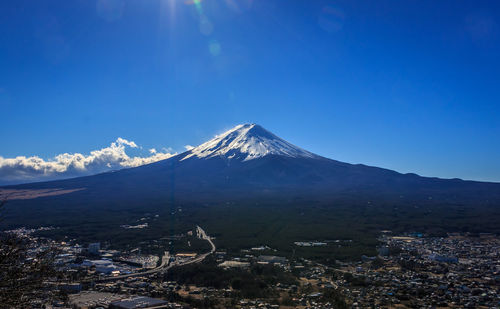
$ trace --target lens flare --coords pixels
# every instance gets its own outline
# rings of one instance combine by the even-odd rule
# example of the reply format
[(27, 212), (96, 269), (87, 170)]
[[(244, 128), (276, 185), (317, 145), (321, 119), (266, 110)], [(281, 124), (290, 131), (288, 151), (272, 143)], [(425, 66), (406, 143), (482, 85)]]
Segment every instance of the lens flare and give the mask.
[(214, 56), (218, 56), (220, 54), (221, 50), (221, 45), (216, 40), (212, 40), (209, 44), (209, 49), (210, 53)]
[[(214, 31), (214, 25), (203, 11), (202, 0), (186, 0), (184, 3), (188, 5), (194, 5), (199, 16), (199, 27), (200, 33), (206, 36), (211, 37)], [(216, 40), (212, 38), (208, 44), (208, 50), (210, 54), (214, 57), (220, 55), (221, 51), (221, 47), (220, 43)]]
[(186, 3), (184, 4), (190, 5), (194, 5), (199, 14), (201, 14), (203, 13), (202, 10), (201, 0), (188, 0), (184, 2)]

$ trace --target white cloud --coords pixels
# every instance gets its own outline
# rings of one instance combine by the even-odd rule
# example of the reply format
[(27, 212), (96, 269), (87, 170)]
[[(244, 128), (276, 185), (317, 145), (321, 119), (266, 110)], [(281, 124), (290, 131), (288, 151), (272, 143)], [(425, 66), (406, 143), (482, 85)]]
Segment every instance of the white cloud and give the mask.
[(138, 147), (135, 142), (131, 141), (129, 141), (120, 137), (116, 140), (116, 143), (124, 145), (127, 145), (133, 148), (138, 148)]
[(188, 151), (193, 149), (194, 148), (196, 147), (190, 145), (186, 145), (184, 146), (187, 151), (188, 149)]
[(30, 182), (88, 175), (128, 167), (135, 167), (166, 159), (176, 155), (167, 149), (160, 153), (153, 148), (149, 150), (151, 155), (146, 157), (136, 156), (131, 157), (126, 152), (126, 148), (139, 148), (136, 143), (122, 138), (119, 138), (107, 147), (97, 150), (91, 151), (89, 155), (85, 155), (80, 153), (65, 153), (57, 155), (53, 159), (45, 160), (37, 156), (25, 157), (27, 156), (20, 156), (13, 158), (4, 158), (0, 156), (0, 184)]

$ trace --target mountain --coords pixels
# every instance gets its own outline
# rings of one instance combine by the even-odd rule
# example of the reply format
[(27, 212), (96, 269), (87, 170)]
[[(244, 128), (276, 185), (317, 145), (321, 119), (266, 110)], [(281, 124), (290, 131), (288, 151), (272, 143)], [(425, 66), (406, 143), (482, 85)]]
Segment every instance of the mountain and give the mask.
[[(413, 174), (402, 174), (391, 170), (359, 164), (348, 164), (317, 155), (291, 144), (256, 124), (243, 124), (236, 127), (190, 150), (165, 160), (148, 165), (95, 175), (63, 180), (3, 187), (3, 190), (43, 192), (45, 196), (34, 199), (9, 201), (9, 214), (6, 218), (8, 226), (27, 225), (48, 225), (67, 226), (65, 232), (77, 236), (87, 233), (89, 237), (96, 237), (96, 226), (106, 230), (105, 236), (110, 237), (110, 226), (115, 226), (117, 235), (122, 235), (118, 227), (138, 213), (162, 213), (166, 216), (176, 213), (175, 225), (184, 222), (201, 222), (224, 235), (233, 235), (235, 226), (253, 223), (245, 229), (252, 235), (258, 235), (257, 231), (268, 230), (269, 242), (281, 233), (287, 234), (282, 238), (291, 237), (283, 225), (295, 222), (297, 227), (311, 224), (308, 234), (300, 233), (309, 237), (323, 237), (332, 233), (345, 233), (350, 230), (364, 236), (368, 230), (391, 228), (405, 230), (411, 229), (428, 229), (500, 231), (496, 223), (500, 217), (500, 183), (493, 183), (423, 177)], [(177, 211), (180, 206), (184, 210), (181, 216)], [(164, 222), (158, 229), (172, 223)]]
[(422, 177), (415, 174), (403, 174), (390, 170), (358, 164), (348, 164), (319, 156), (291, 144), (256, 124), (243, 124), (236, 127), (188, 151), (171, 158), (148, 165), (90, 176), (57, 181), (11, 186), (12, 189), (82, 189), (72, 195), (88, 195), (97, 196), (104, 200), (118, 198), (149, 198), (167, 196), (174, 193), (177, 197), (191, 200), (200, 197), (211, 200), (224, 200), (228, 198), (240, 198), (255, 197), (260, 195), (281, 197), (300, 196), (312, 196), (316, 199), (335, 199), (341, 196), (365, 200), (379, 199), (392, 200), (419, 200), (428, 203), (466, 203), (497, 205), (500, 200), (500, 184), (459, 180)]
[(319, 157), (296, 146), (291, 144), (268, 131), (256, 124), (240, 125), (189, 151), (186, 155), (183, 154), (181, 161), (191, 158), (207, 158), (222, 157), (233, 160), (246, 161), (263, 157), (269, 155), (275, 155), (296, 158), (317, 158)]

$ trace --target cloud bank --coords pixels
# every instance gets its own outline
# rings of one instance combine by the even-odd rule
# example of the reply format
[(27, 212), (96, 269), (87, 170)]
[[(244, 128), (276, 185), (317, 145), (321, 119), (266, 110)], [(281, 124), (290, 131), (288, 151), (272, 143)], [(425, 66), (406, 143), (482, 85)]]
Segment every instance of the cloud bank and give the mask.
[(175, 153), (170, 153), (168, 149), (164, 149), (160, 152), (153, 148), (149, 150), (149, 156), (129, 156), (126, 152), (127, 148), (139, 148), (136, 143), (122, 138), (119, 138), (107, 147), (97, 150), (92, 151), (87, 155), (79, 153), (66, 153), (60, 154), (49, 160), (45, 160), (37, 156), (25, 157), (27, 156), (20, 156), (13, 158), (4, 158), (0, 156), (0, 184), (10, 184), (59, 179), (88, 175), (124, 168), (133, 167), (151, 163), (169, 158), (177, 154)]

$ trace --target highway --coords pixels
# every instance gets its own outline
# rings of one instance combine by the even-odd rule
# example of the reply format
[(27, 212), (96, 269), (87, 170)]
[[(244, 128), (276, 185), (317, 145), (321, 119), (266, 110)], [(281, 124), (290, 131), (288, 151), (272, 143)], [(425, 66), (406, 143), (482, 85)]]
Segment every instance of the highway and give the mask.
[(206, 240), (210, 243), (211, 247), (211, 250), (207, 255), (215, 252), (216, 248), (215, 245), (211, 239), (211, 237), (207, 235), (205, 231), (199, 226), (197, 226), (197, 233), (199, 238)]
[(174, 262), (168, 265), (170, 259), (170, 255), (168, 251), (164, 253), (161, 263), (158, 267), (142, 272), (127, 274), (111, 277), (102, 278), (94, 281), (97, 282), (107, 282), (119, 280), (127, 278), (134, 277), (146, 276), (157, 273), (164, 272), (174, 267), (178, 267), (195, 263), (198, 263), (202, 261), (208, 256), (216, 251), (216, 247), (211, 238), (200, 226), (196, 226), (196, 231), (198, 238), (208, 241), (211, 246), (211, 250), (208, 252), (200, 255), (191, 260), (181, 263)]

